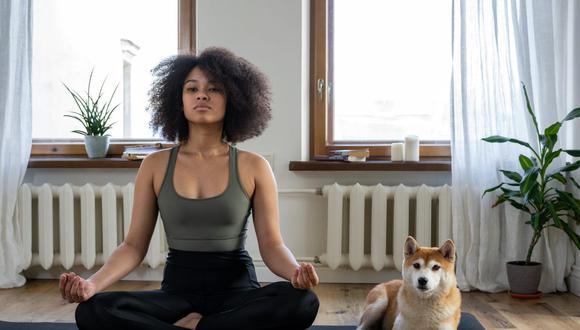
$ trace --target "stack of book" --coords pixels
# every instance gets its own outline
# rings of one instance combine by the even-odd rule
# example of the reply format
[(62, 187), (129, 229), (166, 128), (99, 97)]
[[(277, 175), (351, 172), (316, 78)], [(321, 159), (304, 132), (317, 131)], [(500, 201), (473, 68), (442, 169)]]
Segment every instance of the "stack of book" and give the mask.
[(163, 149), (162, 143), (157, 143), (153, 145), (142, 145), (126, 146), (122, 155), (122, 158), (128, 160), (142, 160), (148, 155), (156, 151)]
[(337, 160), (351, 162), (362, 162), (366, 161), (366, 159), (370, 154), (369, 149), (344, 149), (342, 150), (331, 150), (328, 159), (331, 160)]

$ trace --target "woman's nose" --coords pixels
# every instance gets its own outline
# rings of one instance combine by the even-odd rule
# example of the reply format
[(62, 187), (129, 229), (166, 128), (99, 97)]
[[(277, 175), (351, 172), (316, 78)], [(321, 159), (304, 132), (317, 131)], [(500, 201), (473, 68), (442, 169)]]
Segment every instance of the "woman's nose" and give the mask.
[(197, 94), (196, 99), (199, 100), (207, 100), (208, 98), (207, 94), (203, 92), (201, 92)]

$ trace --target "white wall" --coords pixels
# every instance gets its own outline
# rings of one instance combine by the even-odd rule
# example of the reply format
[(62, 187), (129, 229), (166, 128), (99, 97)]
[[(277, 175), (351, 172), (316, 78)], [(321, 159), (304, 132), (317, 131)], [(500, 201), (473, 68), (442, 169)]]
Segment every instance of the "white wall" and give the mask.
[[(292, 172), (288, 170), (288, 161), (306, 159), (308, 152), (308, 112), (309, 0), (246, 0), (242, 1), (222, 0), (197, 0), (198, 50), (213, 46), (226, 47), (261, 68), (271, 81), (273, 118), (263, 136), (240, 144), (240, 148), (274, 155), (274, 170), (279, 189), (302, 188), (319, 188), (324, 185), (333, 183), (348, 184), (354, 183), (396, 185), (403, 183), (407, 185), (439, 185), (451, 183), (451, 172)], [(323, 197), (304, 194), (280, 194), (280, 214), (282, 231), (286, 243), (299, 259), (317, 256), (324, 252), (326, 228), (326, 208)], [(60, 185), (66, 182), (81, 184), (88, 182), (103, 184), (110, 181), (121, 185), (133, 180), (137, 170), (48, 170), (30, 169), (24, 180), (38, 185), (47, 182)], [(319, 271), (323, 280), (332, 281), (374, 282), (396, 274), (385, 272), (341, 270), (333, 273), (323, 267)], [(253, 232), (248, 239), (248, 249), (254, 258), (259, 258)], [(274, 278), (257, 263), (260, 280), (268, 281)], [(160, 272), (155, 272), (152, 278), (160, 279)], [(38, 271), (36, 275), (43, 276), (49, 273)]]

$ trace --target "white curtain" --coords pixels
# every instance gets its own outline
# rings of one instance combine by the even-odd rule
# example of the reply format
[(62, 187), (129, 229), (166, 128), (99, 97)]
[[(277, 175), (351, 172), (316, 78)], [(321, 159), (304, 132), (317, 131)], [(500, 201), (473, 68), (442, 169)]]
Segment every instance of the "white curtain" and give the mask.
[[(483, 136), (499, 135), (513, 137), (530, 142), (536, 148), (537, 142), (525, 107), (521, 82), (525, 83), (542, 130), (550, 124), (561, 119), (575, 106), (580, 106), (574, 94), (579, 94), (578, 77), (569, 72), (578, 70), (578, 64), (573, 57), (574, 41), (578, 39), (579, 6), (576, 0), (562, 1), (490, 0), (455, 0), (453, 11), (452, 151), (453, 217), (453, 236), (458, 248), (458, 283), (462, 290), (476, 289), (494, 292), (508, 289), (505, 265), (507, 261), (524, 259), (532, 234), (530, 226), (524, 223), (529, 217), (507, 204), (494, 208), (495, 194), (487, 194), (482, 198), (483, 191), (506, 180), (499, 174), (498, 169), (515, 170), (521, 168), (516, 157), (520, 154), (530, 155), (525, 147), (505, 143), (493, 144), (482, 141)], [(565, 234), (556, 229), (549, 229), (536, 247), (532, 259), (544, 263), (540, 290), (544, 292), (566, 291), (564, 276), (569, 275), (575, 252)], [(560, 147), (573, 148), (573, 135), (578, 128), (566, 122), (560, 134)]]
[(15, 219), (16, 200), (18, 188), (23, 180), (30, 154), (31, 144), (31, 39), (31, 0), (1, 0), (0, 5), (0, 288), (6, 288), (22, 286), (27, 280), (19, 274), (22, 270), (21, 241), (21, 233)]

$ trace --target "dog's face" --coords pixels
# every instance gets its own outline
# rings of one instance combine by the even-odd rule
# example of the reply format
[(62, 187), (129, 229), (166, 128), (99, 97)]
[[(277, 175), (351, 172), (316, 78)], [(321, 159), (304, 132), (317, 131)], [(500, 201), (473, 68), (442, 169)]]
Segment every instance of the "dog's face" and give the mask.
[(403, 265), (403, 279), (406, 286), (414, 290), (419, 296), (428, 297), (438, 293), (447, 292), (451, 287), (456, 285), (454, 269), (455, 247), (453, 241), (447, 240), (440, 248), (420, 247), (415, 239), (409, 236), (405, 243), (405, 257)]

